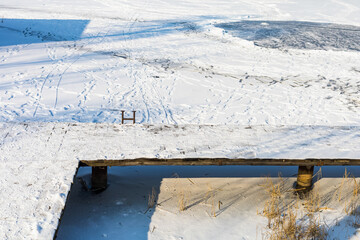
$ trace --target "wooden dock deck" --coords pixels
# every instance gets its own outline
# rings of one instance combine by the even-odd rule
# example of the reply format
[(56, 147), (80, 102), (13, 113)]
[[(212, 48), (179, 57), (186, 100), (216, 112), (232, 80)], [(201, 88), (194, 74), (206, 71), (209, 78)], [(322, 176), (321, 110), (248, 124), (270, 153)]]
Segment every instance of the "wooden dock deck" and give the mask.
[(251, 159), (243, 158), (234, 159), (224, 158), (177, 158), (169, 159), (147, 158), (137, 158), (135, 159), (130, 159), (112, 160), (108, 159), (86, 160), (80, 160), (80, 166), (100, 167), (110, 166), (154, 166), (158, 165), (165, 166), (199, 166), (214, 165), (218, 166), (227, 165), (236, 165), (269, 166), (344, 166), (348, 165), (355, 166), (360, 166), (360, 159), (323, 159), (319, 158), (297, 159), (283, 159), (261, 158), (255, 158)]
[(344, 166), (348, 165), (355, 166), (355, 165), (360, 166), (360, 159), (323, 159), (319, 158), (299, 159), (284, 159), (256, 158), (251, 159), (243, 158), (234, 159), (224, 158), (177, 158), (169, 159), (147, 158), (138, 158), (134, 159), (110, 160), (107, 159), (89, 160), (80, 160), (80, 166), (88, 166), (92, 167), (92, 185), (93, 189), (105, 189), (107, 186), (107, 167), (116, 166), (206, 166), (245, 165), (257, 166), (261, 165), (266, 166), (299, 166), (296, 186), (297, 190), (303, 190), (307, 191), (311, 189), (314, 169), (314, 166)]

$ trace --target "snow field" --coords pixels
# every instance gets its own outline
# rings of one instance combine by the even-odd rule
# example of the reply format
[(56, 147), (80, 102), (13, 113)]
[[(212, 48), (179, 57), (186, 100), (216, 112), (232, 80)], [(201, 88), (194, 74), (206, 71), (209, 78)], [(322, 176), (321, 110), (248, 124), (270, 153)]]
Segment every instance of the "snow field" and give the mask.
[[(77, 7), (62, 16), (57, 12), (67, 6), (60, 2), (55, 10), (51, 3), (45, 8), (35, 2), (32, 6), (18, 7), (15, 2), (4, 7), (0, 15), (4, 17), (1, 24), (3, 33), (24, 44), (9, 45), (7, 38), (3, 38), (0, 49), (2, 65), (0, 72), (2, 82), (0, 95), (1, 121), (119, 122), (119, 110), (138, 110), (140, 123), (206, 124), (277, 125), (358, 125), (359, 85), (358, 52), (352, 51), (291, 49), (286, 48), (274, 49), (259, 47), (248, 41), (232, 36), (231, 32), (216, 26), (241, 20), (277, 20), (303, 20), (319, 22), (335, 22), (333, 10), (338, 8), (338, 2), (331, 4), (326, 3), (321, 18), (298, 18), (295, 13), (281, 13), (295, 3), (271, 4), (266, 1), (224, 5), (214, 13), (215, 1), (210, 2), (204, 8), (198, 9), (200, 2), (184, 2), (161, 13), (170, 3), (158, 5), (154, 2), (148, 2), (140, 8), (139, 2), (129, 3), (113, 2), (95, 2), (81, 12)], [(344, 15), (343, 20), (335, 23), (358, 25), (355, 20)], [(23, 13), (24, 19), (13, 19), (13, 12)], [(310, 6), (305, 5), (305, 9), (316, 15)], [(71, 31), (65, 31), (68, 24), (73, 26)], [(318, 39), (309, 33), (306, 38)], [(119, 12), (109, 9), (110, 5)]]
[[(263, 47), (254, 41), (244, 40), (255, 33), (250, 31), (249, 36), (237, 35), (240, 27), (234, 23), (241, 21), (254, 21), (253, 29), (272, 30), (261, 39), (270, 44), (281, 42), (282, 37), (272, 33), (282, 31), (274, 22), (308, 22), (314, 26), (330, 23), (340, 27), (340, 32), (349, 28), (354, 29), (349, 43), (358, 41), (357, 29), (360, 25), (360, 4), (353, 0), (290, 1), (268, 0), (246, 1), (157, 1), (98, 0), (86, 1), (42, 1), (4, 0), (0, 5), (0, 193), (0, 239), (51, 239), (54, 233), (80, 159), (152, 157), (245, 157), (304, 158), (308, 157), (337, 158), (359, 158), (360, 55), (356, 48), (346, 50), (336, 39), (336, 34), (325, 42), (321, 30), (307, 31), (298, 43), (305, 48), (297, 49), (285, 44), (276, 49)], [(189, 232), (183, 232), (180, 225), (163, 225), (171, 230), (161, 229), (161, 222), (204, 218), (204, 226), (195, 225), (199, 230), (197, 237), (217, 234), (216, 230), (208, 230), (207, 225), (229, 230), (223, 234), (230, 238), (235, 234), (254, 239), (254, 229), (243, 228), (241, 222), (236, 222), (239, 232), (235, 233), (227, 228), (232, 216), (226, 211), (215, 220), (204, 214), (204, 206), (180, 216), (171, 214), (175, 203), (172, 199), (163, 205), (170, 213), (156, 208), (150, 224), (145, 220), (142, 236), (157, 239), (190, 237)], [(139, 126), (119, 126), (121, 109), (136, 110)], [(251, 202), (242, 200), (233, 205), (235, 214), (247, 213), (245, 219), (259, 223), (261, 218), (239, 208)], [(164, 179), (158, 199), (165, 200), (171, 194), (167, 191), (173, 180)], [(256, 184), (257, 179), (235, 185), (241, 187)], [(222, 193), (226, 202), (228, 195), (233, 190), (231, 186)], [(315, 43), (318, 49), (307, 47), (306, 40)], [(338, 217), (338, 210), (328, 222), (333, 223)], [(323, 182), (325, 191), (333, 182)], [(207, 183), (199, 181), (202, 191)], [(181, 124), (163, 126), (146, 124)], [(225, 28), (224, 24), (231, 24), (231, 30)], [(203, 193), (195, 188), (194, 195)], [(258, 199), (256, 193), (248, 199)], [(342, 224), (347, 231), (354, 231)]]

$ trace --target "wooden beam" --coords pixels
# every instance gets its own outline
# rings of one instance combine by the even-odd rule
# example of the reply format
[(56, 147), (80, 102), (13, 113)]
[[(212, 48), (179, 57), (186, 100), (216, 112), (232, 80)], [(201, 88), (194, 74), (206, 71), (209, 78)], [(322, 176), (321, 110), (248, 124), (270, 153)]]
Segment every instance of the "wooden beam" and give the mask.
[(241, 158), (237, 159), (221, 158), (177, 158), (169, 159), (147, 158), (137, 158), (133, 159), (120, 159), (110, 160), (106, 159), (88, 160), (80, 160), (82, 166), (100, 167), (109, 166), (150, 166), (163, 165), (168, 166), (175, 165), (173, 166), (180, 165), (198, 166), (205, 165), (247, 165), (280, 166), (333, 166), (360, 165), (360, 159), (319, 159), (315, 158), (303, 159), (279, 159), (259, 158), (249, 159)]
[(168, 166), (194, 166), (215, 165), (219, 166), (226, 165), (246, 165), (261, 166), (259, 165), (268, 166), (299, 166), (296, 188), (299, 192), (306, 192), (311, 190), (314, 166), (335, 166), (360, 165), (360, 159), (319, 159), (315, 158), (303, 159), (280, 159), (260, 158), (248, 159), (242, 158), (238, 159), (220, 158), (177, 158), (169, 159), (147, 158), (137, 158), (133, 159), (121, 159), (115, 160), (102, 159), (94, 160), (80, 160), (80, 166), (92, 166), (92, 190), (104, 190), (107, 186), (107, 166), (161, 166), (159, 165)]

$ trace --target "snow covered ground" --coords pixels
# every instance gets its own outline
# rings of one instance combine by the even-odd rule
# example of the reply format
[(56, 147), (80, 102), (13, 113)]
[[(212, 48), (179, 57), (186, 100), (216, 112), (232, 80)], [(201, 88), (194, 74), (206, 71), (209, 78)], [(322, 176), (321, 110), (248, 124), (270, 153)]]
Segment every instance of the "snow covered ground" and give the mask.
[[(342, 157), (359, 158), (360, 94), (360, 3), (354, 0), (305, 0), (207, 1), (193, 0), (181, 1), (97, 0), (85, 1), (3, 0), (0, 4), (0, 114), (1, 128), (0, 157), (0, 239), (51, 238), (55, 230), (80, 158), (120, 158), (140, 156), (171, 157), (186, 152), (186, 156), (267, 157)], [(117, 125), (104, 125), (102, 130), (89, 123), (117, 123), (121, 121), (119, 110), (137, 110), (137, 122), (144, 124), (212, 124), (221, 125), (203, 132), (193, 125), (187, 125), (186, 130), (175, 130), (161, 134), (162, 139), (143, 125), (125, 130)], [(154, 141), (132, 148), (125, 144), (115, 151), (101, 137), (110, 133), (110, 139), (118, 134), (116, 128), (123, 134), (149, 134)], [(156, 239), (176, 237), (176, 229), (172, 229), (168, 235), (148, 235)], [(156, 210), (153, 216), (156, 229), (168, 216), (158, 217)], [(256, 237), (254, 230), (246, 233), (239, 230), (247, 240)], [(160, 188), (159, 199), (168, 197), (167, 189)], [(170, 145), (165, 149), (153, 144), (158, 140)], [(178, 131), (193, 135), (172, 137)], [(135, 135), (130, 142), (138, 144), (139, 138)], [(89, 137), (94, 140), (89, 146), (85, 139)], [(221, 142), (227, 135), (232, 136), (229, 141)], [(76, 126), (65, 122), (84, 123)], [(52, 125), (47, 122), (64, 122)], [(203, 146), (212, 146), (211, 151)]]
[(32, 2), (5, 0), (0, 5), (0, 90), (0, 121), (44, 121), (119, 122), (119, 110), (138, 110), (139, 123), (199, 123), (257, 125), (261, 124), (284, 125), (359, 125), (360, 62), (359, 47), (360, 35), (359, 4), (354, 1), (276, 1), (272, 0), (244, 1), (180, 1), (54, 1), (48, 2), (40, 0)]

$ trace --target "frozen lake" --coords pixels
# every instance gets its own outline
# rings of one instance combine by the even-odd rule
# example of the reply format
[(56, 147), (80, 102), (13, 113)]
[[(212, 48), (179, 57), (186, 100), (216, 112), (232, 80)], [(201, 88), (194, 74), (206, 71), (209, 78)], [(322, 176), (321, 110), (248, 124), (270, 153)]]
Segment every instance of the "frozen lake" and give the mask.
[(360, 51), (360, 27), (348, 25), (344, 25), (328, 23), (305, 22), (299, 21), (242, 21), (238, 22), (223, 23), (215, 25), (227, 31), (232, 35), (246, 40), (253, 41), (255, 45), (262, 47), (281, 49), (291, 48), (296, 49), (321, 50)]

